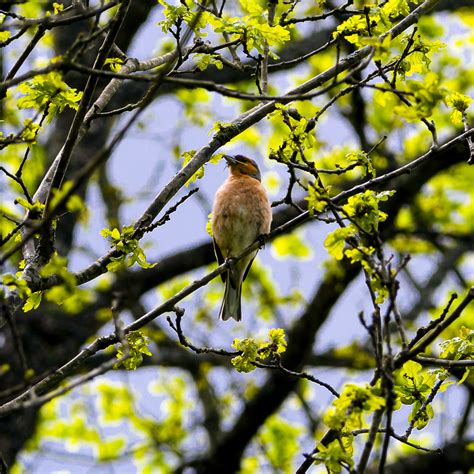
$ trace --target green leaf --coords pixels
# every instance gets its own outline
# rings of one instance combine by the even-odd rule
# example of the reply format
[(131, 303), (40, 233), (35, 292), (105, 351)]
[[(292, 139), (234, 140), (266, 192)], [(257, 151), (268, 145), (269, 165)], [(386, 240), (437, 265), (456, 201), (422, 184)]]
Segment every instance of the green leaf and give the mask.
[(223, 64), (218, 55), (214, 54), (208, 54), (200, 53), (195, 55), (194, 53), (193, 58), (196, 62), (197, 67), (202, 71), (206, 70), (209, 65), (213, 65), (219, 70), (223, 69)]
[(378, 193), (372, 190), (368, 190), (363, 193), (358, 194), (354, 196), (349, 197), (347, 203), (343, 207), (343, 211), (350, 219), (354, 221), (365, 231), (370, 233), (378, 230), (379, 223), (384, 221), (387, 216), (385, 213), (379, 210), (379, 203), (388, 199), (396, 191), (386, 191)]
[(338, 260), (342, 260), (344, 255), (344, 251), (346, 240), (350, 237), (354, 235), (355, 231), (351, 226), (341, 228), (337, 228), (332, 232), (328, 234), (324, 242), (324, 246), (330, 255)]
[(470, 373), (470, 369), (468, 368), (466, 368), (463, 375), (458, 382), (458, 385), (460, 385), (465, 382), (468, 377)]
[[(185, 184), (186, 188), (188, 186), (197, 180), (202, 178), (204, 175), (204, 166), (202, 166), (191, 176)], [(191, 160), (196, 154), (196, 150), (190, 150), (182, 153), (183, 161), (181, 165), (183, 169)], [(220, 153), (213, 156), (208, 162), (208, 164), (217, 164), (220, 160), (223, 155), (224, 154)]]
[(105, 238), (107, 238), (111, 236), (111, 232), (110, 229), (106, 228), (105, 228), (100, 231), (100, 235)]
[(53, 10), (54, 14), (58, 14), (63, 11), (64, 7), (64, 5), (59, 3), (54, 2), (53, 5)]
[(367, 34), (367, 19), (362, 15), (353, 15), (343, 22), (337, 27), (335, 32), (333, 33), (333, 37), (336, 38), (343, 36), (348, 41), (358, 46), (362, 46), (359, 42), (359, 38), (363, 35)]
[(32, 119), (25, 119), (23, 123), (24, 128), (23, 129), (20, 135), (20, 136), (24, 141), (32, 143), (36, 143), (36, 137), (40, 127), (39, 124), (34, 123)]
[[(265, 44), (271, 47), (276, 46), (280, 46), (291, 40), (290, 31), (291, 25), (282, 26), (280, 25), (269, 25), (266, 16), (261, 14), (262, 8), (255, 2), (247, 1), (243, 7), (248, 14), (241, 18), (237, 17), (227, 18), (217, 18), (213, 16), (209, 16), (209, 21), (216, 33), (220, 33), (225, 32), (231, 35), (231, 39), (240, 39), (245, 42), (246, 49), (250, 51), (255, 48), (259, 53), (264, 54)], [(270, 49), (269, 54), (273, 59), (279, 58), (275, 52)]]
[(147, 269), (152, 268), (158, 264), (156, 263), (148, 263), (144, 251), (140, 246), (138, 240), (132, 237), (135, 233), (135, 228), (132, 226), (124, 226), (121, 232), (116, 228), (111, 230), (106, 228), (101, 231), (100, 233), (103, 237), (108, 239), (114, 248), (121, 252), (121, 255), (110, 258), (110, 262), (106, 265), (108, 270), (114, 272), (121, 270), (125, 264), (131, 266), (136, 263), (143, 268)]
[(251, 338), (247, 338), (245, 339), (234, 339), (232, 346), (235, 349), (242, 352), (241, 355), (235, 357), (231, 359), (231, 364), (238, 370), (236, 371), (247, 373), (252, 371), (256, 368), (254, 364), (257, 358), (259, 346), (255, 340)]
[(113, 240), (120, 240), (121, 237), (120, 234), (119, 230), (116, 228), (115, 228), (111, 231), (110, 236), (111, 236)]
[(461, 126), (463, 122), (463, 117), (467, 110), (470, 106), (472, 102), (471, 97), (457, 92), (453, 92), (445, 98), (445, 104), (454, 109), (451, 114), (450, 118), (453, 124), (457, 126)]
[(0, 34), (0, 42), (4, 42), (8, 40), (11, 36), (11, 33), (8, 31), (1, 31)]
[(351, 456), (340, 443), (339, 440), (335, 440), (328, 444), (329, 445), (318, 444), (318, 452), (312, 456), (316, 465), (320, 464), (324, 464), (330, 474), (338, 474), (342, 472), (343, 464), (350, 469), (352, 469), (354, 465), (354, 461)]
[[(202, 166), (193, 174), (185, 184), (185, 186), (188, 186), (197, 180), (202, 178), (204, 175), (204, 167)], [(182, 157), (183, 158), (182, 167), (183, 168), (189, 163), (196, 153), (196, 150), (191, 150), (183, 152)]]
[[(468, 360), (474, 358), (474, 331), (462, 326), (459, 331), (459, 336), (445, 341), (439, 344), (441, 349), (440, 357), (447, 360)], [(462, 377), (457, 384), (461, 384), (465, 381), (469, 374), (470, 369), (467, 367)]]
[(367, 174), (372, 178), (376, 177), (376, 172), (371, 159), (365, 152), (351, 152), (346, 155), (346, 159), (351, 162), (355, 162), (356, 163), (363, 168), (364, 171), (362, 175), (364, 178)]
[(45, 206), (38, 200), (33, 203), (29, 203), (26, 199), (19, 197), (15, 199), (15, 202), (19, 204), (26, 209), (35, 214), (38, 214), (43, 211), (43, 210)]
[(77, 90), (68, 86), (62, 79), (61, 73), (54, 71), (50, 73), (36, 76), (30, 81), (21, 83), (17, 89), (24, 95), (18, 99), (17, 104), (18, 108), (22, 109), (27, 108), (32, 108), (39, 110), (43, 108), (49, 103), (48, 113), (48, 121), (50, 122), (54, 116), (61, 112), (67, 107), (77, 110), (78, 104), (82, 97), (82, 92), (77, 92)]
[(457, 92), (454, 92), (446, 97), (445, 101), (448, 106), (452, 107), (460, 112), (465, 112), (470, 106), (472, 102), (471, 97)]
[(330, 187), (326, 187), (324, 190), (314, 185), (310, 185), (308, 188), (308, 196), (304, 198), (308, 201), (308, 209), (311, 216), (312, 216), (316, 213), (320, 213), (324, 211), (328, 204), (329, 194)]
[(410, 9), (408, 4), (408, 0), (389, 0), (384, 4), (383, 11), (384, 14), (391, 18), (396, 18), (400, 16), (406, 16), (410, 13)]
[(7, 273), (2, 276), (2, 284), (11, 287), (16, 288), (20, 297), (24, 299), (28, 297), (32, 293), (26, 281), (20, 278), (18, 278), (14, 275), (10, 273)]
[(420, 411), (422, 404), (419, 400), (414, 405), (410, 414), (407, 421), (411, 422), (416, 415), (418, 418), (414, 425), (418, 430), (422, 430), (428, 423), (431, 418), (433, 418), (434, 414), (433, 408), (430, 404), (426, 406), (424, 410)]
[(368, 384), (362, 386), (350, 383), (345, 385), (344, 389), (339, 398), (334, 401), (331, 408), (326, 412), (323, 418), (326, 425), (333, 429), (340, 430), (344, 429), (350, 431), (361, 428), (363, 424), (363, 419), (362, 415), (369, 414), (380, 409), (385, 406), (385, 400), (381, 395), (379, 388), (377, 386), (373, 387)]
[(111, 257), (110, 261), (107, 265), (107, 270), (112, 272), (116, 272), (124, 268), (125, 256), (124, 254), (123, 256), (119, 257)]
[(444, 99), (446, 92), (444, 88), (440, 86), (440, 77), (432, 72), (425, 74), (422, 81), (414, 80), (407, 80), (404, 85), (407, 93), (408, 92), (413, 96), (413, 105), (399, 104), (393, 110), (394, 113), (404, 118), (410, 122), (417, 122), (422, 118), (430, 118), (439, 106), (440, 102)]
[(164, 33), (168, 33), (172, 27), (175, 27), (178, 23), (183, 22), (190, 26), (194, 26), (194, 32), (200, 36), (204, 35), (199, 31), (207, 26), (208, 18), (214, 16), (205, 11), (200, 13), (200, 17), (196, 19), (196, 13), (190, 10), (186, 4), (181, 4), (177, 6), (171, 4), (164, 0), (158, 0), (158, 3), (164, 6), (162, 13), (166, 18), (158, 23)]
[(285, 352), (287, 347), (287, 344), (284, 330), (280, 328), (271, 328), (268, 334), (271, 344), (273, 347), (272, 352), (277, 354), (281, 354)]
[(245, 13), (246, 13), (253, 16), (258, 16), (263, 15), (264, 11), (262, 7), (254, 0), (239, 0), (240, 5)]
[(27, 312), (34, 309), (38, 308), (41, 302), (42, 296), (43, 291), (38, 291), (30, 294), (22, 308), (24, 312)]
[[(126, 336), (126, 342), (129, 352), (128, 358), (116, 364), (115, 368), (118, 368), (122, 366), (127, 370), (135, 370), (140, 366), (143, 361), (143, 355), (151, 356), (152, 354), (149, 349), (150, 339), (140, 331), (131, 331)], [(116, 357), (120, 359), (125, 355), (126, 349), (121, 345), (117, 351)]]
[(107, 58), (104, 64), (107, 65), (109, 65), (110, 69), (114, 72), (119, 72), (121, 69), (124, 62), (121, 58)]

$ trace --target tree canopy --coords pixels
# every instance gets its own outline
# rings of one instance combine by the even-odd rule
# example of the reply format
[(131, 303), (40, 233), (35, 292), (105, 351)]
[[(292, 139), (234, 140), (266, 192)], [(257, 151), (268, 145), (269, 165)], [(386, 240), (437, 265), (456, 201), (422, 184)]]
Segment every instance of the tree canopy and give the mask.
[[(90, 0), (35, 2), (3, 1), (0, 7), (1, 208), (0, 213), (0, 472), (50, 472), (65, 467), (71, 471), (241, 473), (368, 472), (467, 472), (474, 464), (473, 435), (474, 289), (474, 130), (471, 125), (474, 0)], [(243, 322), (236, 324), (216, 319), (224, 290), (219, 278), (234, 262), (215, 263), (209, 218), (214, 193), (225, 176), (222, 155), (241, 153), (257, 160), (273, 207), (272, 232), (261, 237), (238, 258), (262, 248), (243, 286)]]

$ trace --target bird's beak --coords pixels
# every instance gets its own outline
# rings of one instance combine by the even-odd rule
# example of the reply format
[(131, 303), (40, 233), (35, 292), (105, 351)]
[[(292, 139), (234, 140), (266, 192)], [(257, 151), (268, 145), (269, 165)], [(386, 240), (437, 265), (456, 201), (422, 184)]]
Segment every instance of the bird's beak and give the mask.
[(233, 156), (229, 155), (224, 155), (223, 157), (226, 161), (228, 165), (235, 164), (236, 164), (237, 161)]

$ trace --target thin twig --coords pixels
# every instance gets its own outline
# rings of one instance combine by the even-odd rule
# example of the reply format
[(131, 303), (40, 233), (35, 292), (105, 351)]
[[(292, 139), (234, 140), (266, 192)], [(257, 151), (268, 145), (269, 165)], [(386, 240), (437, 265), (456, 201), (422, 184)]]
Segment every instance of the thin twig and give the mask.
[(447, 368), (466, 367), (474, 367), (474, 359), (460, 359), (456, 360), (446, 359), (431, 357), (421, 356), (417, 356), (412, 359), (418, 362), (423, 365), (436, 366)]
[[(399, 441), (409, 446), (422, 451), (439, 453), (442, 450), (438, 449), (430, 449), (419, 445), (404, 439), (403, 436), (397, 434), (392, 429), (389, 433), (390, 436)], [(352, 435), (356, 436), (360, 434), (368, 434), (370, 430), (368, 429), (359, 429), (351, 432)], [(387, 433), (387, 429), (378, 429), (377, 431), (380, 433)]]
[(184, 334), (182, 329), (181, 322), (185, 312), (181, 307), (175, 307), (171, 310), (176, 314), (175, 323), (173, 323), (172, 319), (168, 315), (167, 321), (171, 328), (175, 331), (177, 335), (181, 345), (188, 348), (197, 354), (210, 353), (219, 355), (223, 356), (234, 357), (239, 355), (241, 353), (238, 351), (230, 351), (208, 347), (199, 347), (191, 343), (188, 339)]
[(176, 205), (171, 206), (157, 222), (143, 229), (144, 233), (148, 233), (152, 231), (158, 227), (163, 225), (170, 220), (171, 214), (175, 212), (181, 204), (182, 204), (193, 195), (199, 191), (198, 187), (192, 189), (175, 204)]
[(428, 396), (421, 406), (419, 410), (414, 415), (406, 432), (402, 438), (407, 440), (411, 434), (417, 422), (420, 418), (425, 412), (427, 407), (432, 402), (445, 379), (439, 379), (433, 387)]
[(380, 409), (375, 411), (373, 415), (371, 427), (369, 431), (369, 437), (367, 441), (364, 446), (362, 454), (356, 469), (356, 474), (363, 474), (365, 471), (376, 437), (383, 415), (384, 409)]
[(311, 382), (324, 387), (333, 395), (338, 399), (341, 395), (329, 384), (318, 379), (310, 374), (303, 372), (297, 372), (286, 368), (282, 365), (280, 360), (277, 360), (277, 364), (275, 365), (258, 362), (254, 364), (256, 367), (272, 369), (278, 370), (287, 375), (304, 379), (308, 380)]
[(416, 342), (416, 344), (406, 351), (402, 351), (395, 360), (395, 368), (401, 367), (403, 363), (414, 358), (424, 351), (426, 347), (438, 337), (441, 332), (454, 322), (458, 318), (460, 317), (464, 310), (474, 299), (474, 287), (471, 287), (468, 291), (465, 297), (458, 306), (454, 309), (450, 315), (441, 321), (429, 332)]

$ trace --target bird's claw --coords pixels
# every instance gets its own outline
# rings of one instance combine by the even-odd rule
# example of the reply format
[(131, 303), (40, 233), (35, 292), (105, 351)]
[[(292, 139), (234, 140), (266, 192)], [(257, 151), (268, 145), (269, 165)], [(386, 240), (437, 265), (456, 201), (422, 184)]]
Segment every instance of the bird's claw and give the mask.
[(269, 235), (270, 234), (262, 234), (257, 237), (257, 241), (259, 242), (259, 249), (263, 249), (265, 246), (266, 241)]

